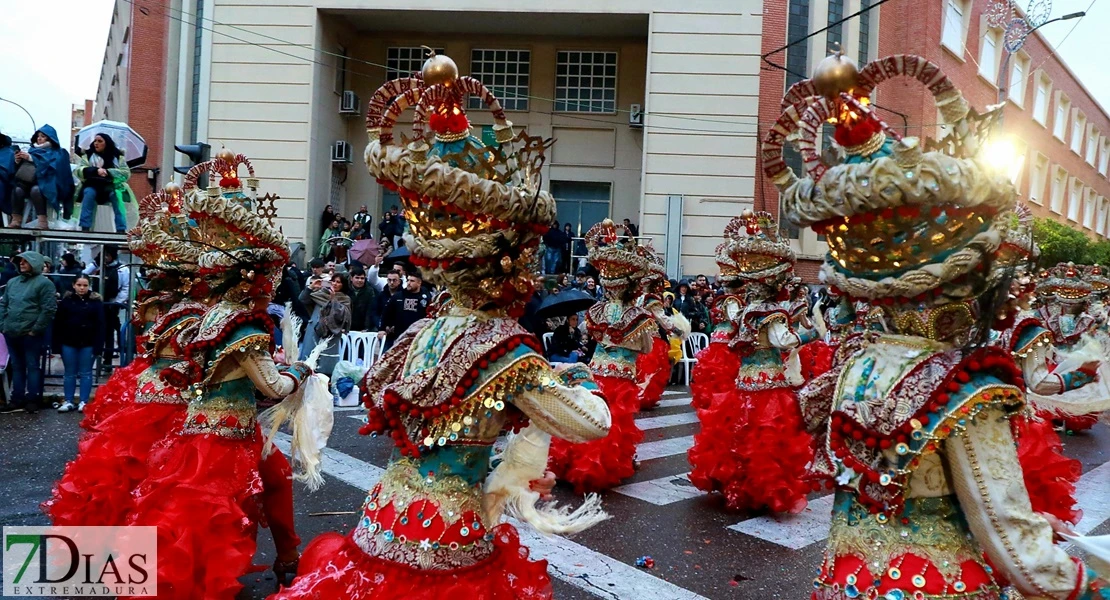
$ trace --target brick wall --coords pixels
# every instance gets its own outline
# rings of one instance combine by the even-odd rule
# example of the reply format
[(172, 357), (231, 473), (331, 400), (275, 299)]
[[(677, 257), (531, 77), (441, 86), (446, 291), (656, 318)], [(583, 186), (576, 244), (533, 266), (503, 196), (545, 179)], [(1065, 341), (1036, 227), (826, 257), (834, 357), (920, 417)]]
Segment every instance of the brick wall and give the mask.
[[(1067, 219), (1069, 196), (1066, 192), (1059, 215), (1048, 209), (1052, 176), (1058, 166), (1093, 190), (1097, 196), (1110, 199), (1110, 181), (1098, 172), (1098, 159), (1093, 167), (1071, 149), (1071, 111), (1063, 142), (1053, 136), (1057, 91), (1062, 91), (1070, 99), (1072, 109), (1078, 109), (1103, 136), (1110, 134), (1110, 118), (1083, 88), (1081, 84), (1037, 33), (1028, 37), (1022, 51), (1030, 57), (1021, 105), (1008, 101), (1005, 109), (1003, 133), (1026, 145), (1024, 166), (1018, 181), (1019, 192), (1038, 216), (1052, 217), (1094, 236), (1094, 231)], [(975, 109), (981, 112), (988, 106), (997, 102), (998, 90), (995, 83), (984, 78), (979, 72), (980, 49), (987, 29), (983, 13), (987, 6), (986, 2), (970, 2), (964, 53), (961, 57), (941, 44), (943, 17), (947, 0), (924, 0), (911, 4), (888, 3), (881, 7), (879, 56), (901, 53), (918, 54), (936, 63), (949, 76)], [(904, 80), (883, 84), (875, 98), (877, 104), (906, 113), (909, 123), (909, 136), (936, 136), (936, 112), (932, 99), (918, 82)], [(1038, 66), (1052, 80), (1052, 87), (1045, 126), (1032, 119)], [(1044, 204), (1029, 202), (1034, 150), (1049, 160), (1046, 189), (1040, 192)], [(880, 110), (880, 117), (901, 130), (901, 117)], [(1011, 62), (1002, 77), (1008, 83)], [(1080, 205), (1077, 218), (1082, 221), (1084, 210)], [(1085, 138), (1080, 151), (1086, 155)], [(1000, 61), (1005, 55), (1000, 46)]]
[[(138, 0), (133, 4), (125, 4), (132, 20), (131, 31), (131, 47), (129, 57), (130, 93), (128, 115), (129, 125), (143, 136), (149, 148), (147, 159), (144, 167), (157, 168), (161, 161), (165, 99), (164, 83), (169, 29), (169, 16), (156, 0)], [(129, 183), (138, 198), (153, 192), (145, 172), (134, 173)], [(159, 175), (158, 186), (168, 181), (165, 173)], [(147, 15), (138, 9), (148, 4)]]

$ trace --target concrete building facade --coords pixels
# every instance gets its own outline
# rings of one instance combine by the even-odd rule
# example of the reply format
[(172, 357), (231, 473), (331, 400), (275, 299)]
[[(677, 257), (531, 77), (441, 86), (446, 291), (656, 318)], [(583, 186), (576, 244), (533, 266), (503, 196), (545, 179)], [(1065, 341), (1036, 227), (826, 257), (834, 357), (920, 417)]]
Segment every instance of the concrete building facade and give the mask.
[[(602, 217), (629, 218), (667, 254), (672, 273), (716, 272), (712, 254), (727, 220), (751, 204), (755, 195), (763, 16), (759, 0), (615, 0), (603, 3), (575, 0), (556, 3), (528, 0), (508, 4), (486, 0), (318, 0), (297, 3), (254, 0), (171, 0), (168, 42), (177, 49), (166, 62), (166, 146), (203, 141), (250, 155), (268, 190), (278, 194), (281, 225), (291, 240), (316, 240), (322, 227), (318, 217), (329, 202), (349, 214), (365, 203), (376, 219), (393, 202), (367, 173), (360, 160), (366, 140), (362, 113), (372, 92), (388, 78), (419, 70), (424, 45), (446, 52), (463, 72), (484, 80), (509, 106), (508, 118), (531, 133), (557, 139), (543, 172), (545, 185), (559, 201), (559, 218), (581, 232)], [(330, 151), (336, 142), (349, 142), (355, 156), (351, 164), (333, 164)], [(344, 90), (360, 98), (357, 114), (341, 114)], [(470, 110), (476, 136), (492, 121), (479, 108)], [(168, 172), (175, 158), (164, 153), (161, 168)]]
[(79, 105), (75, 104), (71, 105), (71, 126), (69, 142), (69, 149), (71, 153), (75, 150), (74, 146), (77, 133), (82, 128), (92, 123), (94, 107), (94, 100), (86, 99), (83, 104)]

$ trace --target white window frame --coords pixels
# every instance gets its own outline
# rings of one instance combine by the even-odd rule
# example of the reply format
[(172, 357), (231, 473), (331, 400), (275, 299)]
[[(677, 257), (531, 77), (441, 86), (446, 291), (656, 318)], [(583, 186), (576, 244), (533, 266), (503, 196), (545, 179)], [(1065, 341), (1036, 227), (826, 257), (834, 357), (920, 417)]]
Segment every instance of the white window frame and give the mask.
[(1076, 177), (1071, 177), (1069, 184), (1069, 188), (1067, 196), (1068, 201), (1067, 212), (1067, 219), (1076, 223), (1080, 223), (1080, 212), (1083, 195), (1083, 187), (1081, 182)]
[(1030, 185), (1028, 195), (1029, 200), (1034, 203), (1040, 205), (1044, 205), (1045, 194), (1049, 180), (1049, 162), (1047, 157), (1039, 153), (1035, 153), (1031, 158), (1031, 165)]
[(1107, 237), (1107, 226), (1108, 208), (1107, 199), (1102, 196), (1098, 196), (1096, 200), (1098, 208), (1097, 223), (1096, 233), (1103, 237)]
[(1110, 137), (1104, 136), (1100, 143), (1101, 148), (1098, 169), (1099, 173), (1104, 176), (1108, 176), (1108, 166), (1110, 166)]
[(1009, 169), (1008, 173), (1016, 189), (1020, 189), (1022, 176), (1023, 175), (1029, 154), (1027, 145), (1021, 142), (1015, 142), (1015, 151), (1013, 164)]
[(1094, 190), (1088, 186), (1083, 189), (1083, 223), (1084, 227), (1093, 231), (1096, 227), (1095, 219), (1096, 207)]
[[(385, 80), (389, 81), (394, 79), (408, 77), (420, 72), (426, 59), (427, 50), (419, 46), (389, 46), (386, 50), (386, 61), (387, 71)], [(443, 48), (434, 48), (435, 53), (439, 55), (445, 53)]]
[[(619, 53), (611, 50), (556, 50), (555, 95), (554, 112), (567, 113), (615, 114), (617, 110), (619, 83)], [(583, 85), (583, 79), (589, 80), (589, 85)], [(591, 73), (583, 75), (587, 67)], [(594, 72), (598, 68), (602, 69), (600, 74)], [(610, 89), (608, 79), (613, 84)], [(587, 63), (585, 55), (590, 56)], [(600, 84), (596, 84), (598, 79), (602, 80)], [(589, 97), (583, 98), (586, 93)]]
[(1067, 194), (1068, 176), (1067, 172), (1061, 167), (1057, 166), (1053, 173), (1053, 177), (1050, 183), (1051, 187), (1050, 194), (1050, 209), (1054, 212), (1062, 215), (1064, 210), (1064, 203)]
[(967, 30), (969, 8), (968, 3), (962, 0), (946, 0), (942, 7), (942, 30), (941, 45), (955, 54), (959, 59), (963, 60)]
[(1071, 106), (1070, 101), (1064, 93), (1058, 91), (1055, 101), (1055, 110), (1053, 114), (1053, 136), (1062, 142), (1066, 142), (1066, 137), (1068, 133), (1068, 121), (1071, 115)]
[(1085, 143), (1085, 159), (1088, 164), (1092, 166), (1096, 166), (1098, 155), (1098, 150), (1101, 139), (1100, 133), (1096, 127), (1092, 124), (1088, 124), (1087, 129), (1087, 137)]
[[(520, 48), (471, 48), (471, 76), (482, 82), (500, 101), (506, 111), (528, 112), (529, 108), (529, 100), (531, 76), (531, 50)], [(482, 99), (472, 95), (468, 100), (468, 109), (475, 110), (486, 108)], [(502, 72), (497, 72), (500, 65)]]
[[(984, 28), (985, 32), (980, 40), (979, 69), (979, 74), (992, 85), (997, 86), (998, 80), (998, 74), (1002, 50), (1002, 34), (1001, 30), (988, 28)], [(989, 49), (990, 55), (987, 54)]]
[(1086, 129), (1086, 118), (1081, 111), (1075, 109), (1072, 119), (1071, 129), (1070, 148), (1075, 154), (1082, 156), (1083, 148), (1083, 140)]
[(1012, 62), (1009, 75), (1009, 81), (1007, 93), (1007, 99), (1018, 107), (1024, 108), (1024, 100), (1027, 90), (1028, 76), (1028, 72), (1030, 64), (1030, 58), (1023, 52), (1019, 52), (1011, 56)]
[(1045, 74), (1039, 73), (1036, 78), (1036, 87), (1034, 92), (1033, 105), (1033, 117), (1036, 122), (1043, 126), (1047, 127), (1049, 113), (1051, 100), (1052, 82)]

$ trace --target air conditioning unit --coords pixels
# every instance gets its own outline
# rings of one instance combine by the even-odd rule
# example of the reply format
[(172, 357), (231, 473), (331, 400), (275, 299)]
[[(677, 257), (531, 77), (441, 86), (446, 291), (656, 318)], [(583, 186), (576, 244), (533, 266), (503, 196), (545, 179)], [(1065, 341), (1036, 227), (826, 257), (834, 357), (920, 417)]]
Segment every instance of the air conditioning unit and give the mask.
[(348, 142), (341, 140), (334, 142), (331, 148), (331, 162), (334, 164), (339, 163), (346, 164), (352, 162), (352, 147)]
[(640, 104), (633, 104), (630, 106), (629, 123), (630, 127), (641, 128), (644, 126), (644, 114)]
[(360, 111), (360, 104), (359, 97), (353, 91), (345, 90), (342, 94), (339, 113), (345, 115), (357, 115)]

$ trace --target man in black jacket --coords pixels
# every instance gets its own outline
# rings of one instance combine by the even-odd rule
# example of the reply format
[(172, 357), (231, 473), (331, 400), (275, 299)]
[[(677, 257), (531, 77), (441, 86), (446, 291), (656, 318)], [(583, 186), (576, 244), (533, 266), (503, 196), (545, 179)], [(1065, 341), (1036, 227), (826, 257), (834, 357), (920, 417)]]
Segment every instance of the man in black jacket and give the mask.
[[(400, 335), (406, 331), (412, 324), (427, 316), (427, 308), (432, 300), (432, 294), (422, 288), (422, 279), (418, 270), (408, 275), (405, 287), (399, 292), (392, 295), (386, 303), (381, 321), (381, 325), (378, 336), (386, 339), (385, 350), (389, 349)], [(391, 272), (390, 277), (395, 276)]]
[(382, 330), (382, 319), (389, 301), (394, 296), (401, 292), (401, 285), (402, 277), (395, 269), (386, 275), (386, 284), (383, 289), (377, 296), (373, 313), (371, 330)]
[(350, 331), (370, 331), (373, 324), (374, 310), (377, 304), (377, 292), (373, 286), (367, 284), (366, 270), (360, 265), (356, 264), (350, 268), (349, 274), (350, 278), (350, 288), (347, 293), (351, 300), (352, 321)]

